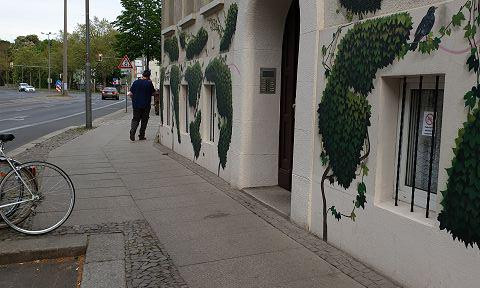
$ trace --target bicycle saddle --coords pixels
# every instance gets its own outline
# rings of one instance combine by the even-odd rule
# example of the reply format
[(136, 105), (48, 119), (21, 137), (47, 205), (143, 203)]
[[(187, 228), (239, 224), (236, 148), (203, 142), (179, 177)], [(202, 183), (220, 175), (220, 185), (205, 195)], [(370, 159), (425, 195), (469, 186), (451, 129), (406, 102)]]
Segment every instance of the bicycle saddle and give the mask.
[(0, 142), (9, 142), (14, 140), (15, 138), (16, 137), (12, 134), (0, 134)]

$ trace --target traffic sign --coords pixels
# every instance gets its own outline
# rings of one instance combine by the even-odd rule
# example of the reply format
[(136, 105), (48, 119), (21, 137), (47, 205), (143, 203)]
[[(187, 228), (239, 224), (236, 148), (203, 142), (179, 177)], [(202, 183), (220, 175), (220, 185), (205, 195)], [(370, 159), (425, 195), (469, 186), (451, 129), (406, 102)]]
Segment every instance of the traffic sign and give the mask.
[(62, 90), (62, 82), (61, 80), (57, 80), (56, 82), (56, 86), (55, 84), (57, 92), (61, 92)]
[(122, 60), (118, 66), (119, 69), (131, 69), (133, 68), (129, 59), (127, 55), (125, 55)]

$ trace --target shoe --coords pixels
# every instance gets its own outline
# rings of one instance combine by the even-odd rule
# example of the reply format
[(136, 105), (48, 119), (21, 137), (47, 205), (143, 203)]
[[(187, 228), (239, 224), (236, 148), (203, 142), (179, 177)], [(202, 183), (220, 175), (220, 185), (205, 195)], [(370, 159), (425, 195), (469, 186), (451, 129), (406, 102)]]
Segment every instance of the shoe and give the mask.
[(135, 135), (134, 134), (130, 134), (130, 139), (131, 141), (135, 141)]
[(139, 137), (139, 140), (142, 141), (147, 140), (146, 137)]

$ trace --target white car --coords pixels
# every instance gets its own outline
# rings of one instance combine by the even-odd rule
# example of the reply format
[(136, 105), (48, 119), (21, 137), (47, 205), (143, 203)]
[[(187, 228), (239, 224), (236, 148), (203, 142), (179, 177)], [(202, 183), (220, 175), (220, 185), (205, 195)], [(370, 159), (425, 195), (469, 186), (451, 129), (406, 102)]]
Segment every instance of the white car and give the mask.
[(32, 93), (36, 92), (35, 87), (29, 85), (27, 86), (26, 86), (24, 91), (28, 93), (30, 93), (28, 92)]
[(27, 83), (20, 83), (18, 89), (19, 92), (24, 92), (26, 87), (30, 85)]

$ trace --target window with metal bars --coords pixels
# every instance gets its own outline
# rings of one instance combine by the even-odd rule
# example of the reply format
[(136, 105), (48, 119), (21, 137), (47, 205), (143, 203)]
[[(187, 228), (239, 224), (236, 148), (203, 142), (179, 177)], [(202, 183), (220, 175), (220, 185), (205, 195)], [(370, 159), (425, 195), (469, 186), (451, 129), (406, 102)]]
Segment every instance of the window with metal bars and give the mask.
[(170, 86), (165, 85), (164, 88), (165, 102), (163, 102), (167, 104), (165, 106), (166, 110), (166, 125), (169, 126), (171, 125), (171, 103), (170, 90)]
[(397, 152), (397, 163), (395, 195), (395, 205), (398, 206), (398, 201), (408, 202), (412, 213), (415, 206), (425, 208), (427, 219), (431, 211), (436, 211), (436, 197), (438, 190), (438, 179), (441, 137), (444, 90), (444, 82), (442, 76), (420, 76), (414, 79), (410, 78), (408, 82), (406, 77), (403, 82), (399, 124), (399, 130)]
[(209, 85), (210, 91), (210, 98), (209, 96), (210, 104), (210, 109), (209, 107), (210, 112), (209, 127), (210, 132), (209, 130), (210, 139), (209, 137), (210, 142), (215, 142), (215, 118), (216, 112), (215, 114), (216, 109), (215, 96), (215, 87), (216, 86), (212, 85), (210, 87)]
[(189, 99), (188, 97), (189, 89), (188, 85), (183, 85), (183, 89), (184, 89), (183, 93), (184, 97), (184, 103), (185, 121), (185, 132), (188, 133), (189, 133)]

